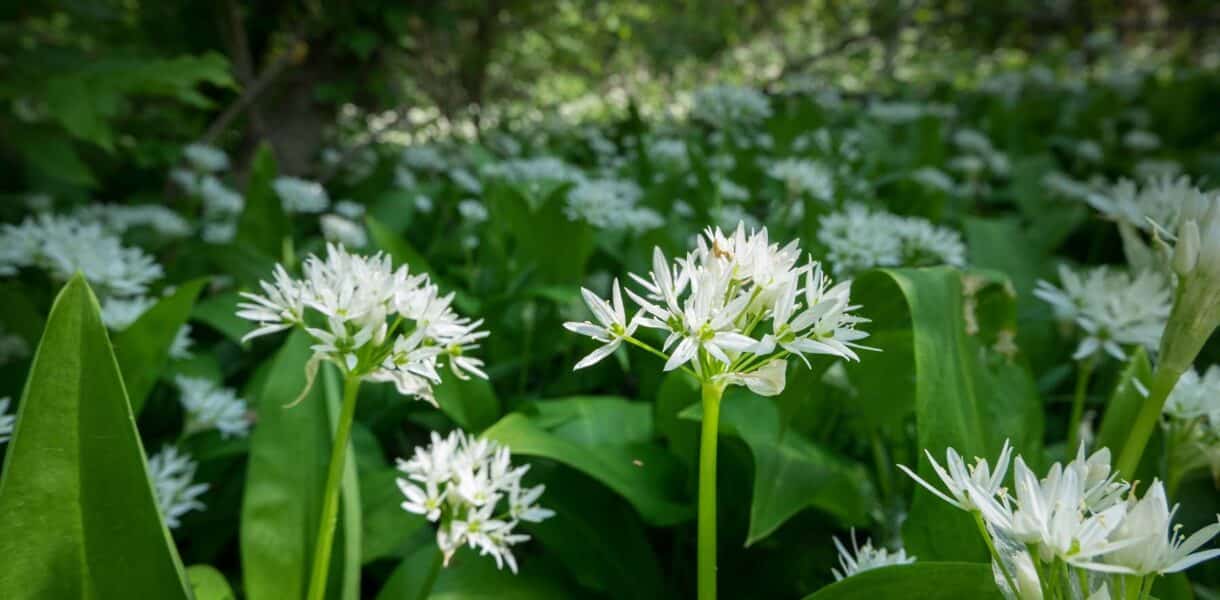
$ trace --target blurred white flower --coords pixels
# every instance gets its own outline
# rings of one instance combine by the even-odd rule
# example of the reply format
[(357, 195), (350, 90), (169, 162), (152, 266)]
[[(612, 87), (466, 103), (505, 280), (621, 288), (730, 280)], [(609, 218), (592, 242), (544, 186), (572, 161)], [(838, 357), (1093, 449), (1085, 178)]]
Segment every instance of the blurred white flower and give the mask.
[(448, 170), (449, 178), (460, 188), (466, 192), (472, 194), (482, 194), (483, 188), (481, 181), (466, 169), (461, 167)]
[(126, 205), (118, 204), (91, 204), (80, 207), (73, 213), (73, 217), (85, 223), (98, 223), (113, 233), (122, 234), (133, 228), (146, 227), (165, 237), (182, 237), (191, 233), (191, 227), (187, 220), (174, 211), (164, 206), (152, 204)]
[(191, 326), (188, 324), (184, 324), (178, 330), (169, 350), (169, 357), (176, 360), (183, 360), (191, 358), (193, 354), (191, 349), (194, 343), (191, 337)]
[(11, 403), (11, 398), (4, 397), (0, 399), (0, 444), (8, 442), (13, 431), (16, 419), (15, 415), (7, 414)]
[(831, 570), (837, 582), (853, 575), (866, 571), (886, 566), (910, 564), (916, 562), (916, 557), (907, 555), (904, 549), (899, 549), (892, 553), (886, 548), (875, 548), (867, 537), (863, 547), (857, 544), (854, 529), (849, 536), (852, 542), (850, 550), (841, 543), (837, 537), (832, 538), (838, 551), (840, 568), (835, 568)]
[(755, 126), (773, 115), (769, 100), (765, 94), (753, 88), (730, 85), (712, 85), (698, 90), (693, 96), (693, 105), (690, 113), (692, 118), (718, 128), (726, 128), (736, 126)]
[(506, 565), (514, 574), (518, 570), (511, 547), (529, 540), (529, 536), (513, 532), (519, 522), (540, 522), (553, 516), (554, 512), (537, 505), (545, 486), (522, 487), (522, 479), (530, 466), (513, 467), (509, 449), (492, 441), (467, 435), (460, 430), (443, 437), (433, 431), (428, 447), (417, 447), (411, 460), (398, 460), (398, 469), (407, 476), (396, 481), (405, 498), (402, 507), (406, 511), (422, 515), (431, 522), (438, 523), (437, 540), (446, 565), (461, 546), (466, 545), (492, 557), (500, 569)]
[(944, 264), (962, 267), (965, 263), (965, 246), (958, 232), (938, 226), (918, 217), (904, 217), (852, 203), (837, 212), (822, 217), (819, 223), (818, 240), (828, 248), (827, 259), (833, 264), (835, 275), (849, 276), (869, 268), (895, 266), (928, 266)]
[(203, 510), (207, 508), (198, 498), (210, 488), (206, 483), (193, 483), (197, 464), (189, 455), (180, 452), (173, 446), (166, 446), (158, 453), (148, 458), (148, 469), (158, 505), (168, 527), (172, 529), (180, 526), (180, 518), (188, 512)]
[(202, 179), (199, 189), (198, 194), (203, 201), (205, 217), (211, 220), (219, 220), (235, 218), (244, 211), (245, 201), (241, 194), (231, 189), (214, 176), (207, 176)]
[(101, 302), (101, 314), (102, 322), (110, 329), (114, 331), (120, 331), (125, 329), (133, 323), (144, 313), (155, 304), (155, 300), (144, 296), (138, 296), (127, 298), (104, 298)]
[(1123, 135), (1123, 144), (1130, 149), (1139, 152), (1145, 152), (1157, 149), (1161, 144), (1160, 138), (1154, 133), (1142, 130), (1132, 130)]
[(1096, 191), (1087, 183), (1076, 180), (1063, 173), (1056, 171), (1049, 171), (1042, 177), (1042, 185), (1049, 191), (1063, 197), (1078, 200), (1087, 201)]
[(282, 202), (283, 210), (288, 213), (320, 213), (328, 209), (330, 203), (328, 195), (322, 185), (316, 182), (289, 176), (280, 176), (273, 181), (273, 187)]
[(149, 285), (163, 275), (162, 267), (149, 255), (139, 248), (124, 246), (118, 236), (104, 230), (100, 224), (83, 222), (76, 218), (42, 215), (28, 218), (19, 225), (5, 225), (0, 228), (0, 275), (15, 273), (17, 268), (34, 266), (45, 269), (57, 281), (67, 281), (79, 270), (99, 297), (115, 296), (120, 297), (135, 296), (147, 293)]
[(368, 243), (368, 237), (363, 225), (336, 214), (327, 214), (319, 217), (319, 225), (324, 238), (329, 242), (338, 243), (350, 248), (364, 248)]
[(931, 167), (921, 167), (911, 172), (910, 177), (913, 181), (948, 194), (952, 194), (956, 192), (956, 185), (952, 177), (937, 168)]
[(1220, 366), (1213, 365), (1206, 370), (1202, 376), (1193, 368), (1183, 373), (1165, 402), (1163, 411), (1167, 416), (1184, 421), (1195, 419), (1220, 411)]
[(487, 208), (479, 200), (473, 199), (466, 199), (458, 203), (458, 211), (461, 217), (472, 224), (480, 224), (486, 221), (489, 216)]
[(598, 228), (616, 231), (629, 231), (637, 233), (662, 226), (665, 220), (650, 208), (636, 206), (642, 195), (642, 190), (634, 182), (615, 179), (595, 179), (581, 182), (569, 191), (564, 211), (567, 217), (572, 220), (583, 220)]
[(193, 168), (198, 172), (209, 173), (223, 171), (229, 168), (230, 164), (229, 158), (225, 152), (213, 146), (202, 143), (192, 143), (183, 148), (183, 155)]
[(0, 327), (0, 365), (4, 365), (16, 360), (24, 359), (30, 355), (30, 348), (25, 339), (18, 335), (4, 332), (3, 327)]
[(404, 164), (414, 170), (440, 172), (445, 171), (448, 167), (448, 162), (436, 147), (429, 145), (414, 145), (404, 148), (401, 154), (401, 159)]
[(237, 222), (214, 222), (212, 223), (205, 223), (201, 232), (201, 238), (206, 242), (210, 244), (225, 244), (230, 242), (236, 237), (237, 231)]
[(221, 386), (206, 378), (179, 376), (174, 379), (180, 393), (180, 401), (186, 413), (185, 436), (210, 429), (216, 429), (225, 439), (232, 436), (244, 437), (248, 434), (251, 423), (247, 416), (247, 403), (237, 396), (235, 391)]
[(1108, 354), (1119, 360), (1124, 360), (1126, 355), (1123, 346), (1139, 345), (1153, 352), (1157, 349), (1169, 315), (1172, 303), (1172, 287), (1165, 277), (1153, 271), (1145, 271), (1135, 274), (1100, 266), (1078, 274), (1062, 264), (1059, 269), (1061, 288), (1043, 280), (1038, 280), (1034, 295), (1050, 304), (1060, 320), (1074, 323), (1085, 334), (1073, 357), (1079, 360), (1103, 353)]
[(364, 205), (354, 201), (348, 200), (340, 200), (335, 203), (332, 210), (337, 214), (354, 221), (358, 221), (364, 217), (366, 210)]
[(831, 172), (821, 163), (811, 160), (790, 158), (775, 161), (769, 165), (766, 172), (770, 177), (783, 183), (791, 195), (807, 195), (826, 204), (833, 202), (835, 190), (834, 180)]

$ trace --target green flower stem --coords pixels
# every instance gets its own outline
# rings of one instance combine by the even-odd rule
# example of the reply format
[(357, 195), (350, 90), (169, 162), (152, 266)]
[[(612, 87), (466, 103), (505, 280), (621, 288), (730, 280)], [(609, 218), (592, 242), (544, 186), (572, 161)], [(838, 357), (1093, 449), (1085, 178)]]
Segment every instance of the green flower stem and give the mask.
[(704, 382), (702, 386), (702, 419), (698, 489), (697, 583), (698, 600), (715, 600), (717, 580), (716, 564), (717, 548), (716, 486), (719, 409), (724, 390), (724, 384)]
[(343, 402), (335, 435), (333, 439), (320, 519), (316, 541), (308, 594), (309, 600), (324, 600), (326, 592), (332, 546), (336, 527), (341, 483), (344, 469), (347, 448), (353, 421), (360, 381), (358, 376), (349, 374), (345, 377)]
[(1173, 368), (1162, 362), (1155, 371), (1152, 384), (1132, 426), (1126, 442), (1123, 446), (1117, 463), (1118, 471), (1124, 479), (1133, 480), (1146, 446), (1161, 416), (1164, 404), (1183, 372)]
[(971, 512), (988, 549), (990, 554), (1000, 569), (1008, 586), (1016, 595), (1020, 596), (1020, 591), (997, 549), (996, 548), (979, 511), (976, 510)]
[(1090, 357), (1081, 362), (1077, 371), (1077, 376), (1073, 399), (1072, 409), (1068, 429), (1068, 441), (1065, 451), (1067, 456), (1072, 456), (1080, 442), (1080, 428), (1085, 400), (1087, 396), (1088, 385), (1096, 363), (1096, 358)]

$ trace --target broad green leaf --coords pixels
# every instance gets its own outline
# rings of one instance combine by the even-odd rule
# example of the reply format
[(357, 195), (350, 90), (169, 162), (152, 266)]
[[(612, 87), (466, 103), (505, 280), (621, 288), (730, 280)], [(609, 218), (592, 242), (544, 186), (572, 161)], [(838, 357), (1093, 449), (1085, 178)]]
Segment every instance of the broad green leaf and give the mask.
[[(862, 467), (833, 454), (808, 439), (798, 431), (781, 427), (781, 416), (774, 400), (758, 396), (739, 388), (731, 388), (722, 400), (720, 433), (739, 436), (750, 449), (755, 465), (753, 492), (746, 546), (751, 545), (768, 536), (787, 520), (804, 508), (813, 507), (829, 513), (845, 524), (866, 524), (876, 500), (867, 471)], [(702, 420), (701, 406), (694, 405), (682, 413), (683, 418)]]
[(625, 501), (611, 494), (607, 494), (602, 486), (564, 467), (551, 469), (532, 469), (527, 476), (528, 485), (546, 484), (546, 490), (540, 503), (557, 513), (551, 518), (537, 524), (525, 524), (526, 530), (543, 547), (565, 564), (575, 580), (586, 587), (606, 593), (610, 598), (664, 598), (659, 560), (652, 550), (639, 517)]
[[(650, 442), (615, 441), (615, 434), (624, 430), (629, 411), (620, 410), (620, 404), (628, 404), (623, 400), (617, 399), (610, 402), (590, 403), (586, 414), (577, 421), (567, 421), (553, 431), (531, 418), (519, 413), (509, 414), (484, 432), (484, 436), (509, 446), (515, 454), (548, 458), (576, 469), (596, 479), (628, 500), (647, 522), (657, 526), (673, 525), (691, 517), (691, 507), (682, 500), (675, 486), (680, 484), (679, 468), (674, 457), (663, 449)], [(648, 417), (650, 405), (639, 403), (636, 410)]]
[(284, 212), (281, 201), (272, 185), (277, 175), (276, 161), (270, 145), (264, 143), (258, 148), (251, 165), (249, 181), (245, 195), (245, 207), (238, 222), (236, 241), (257, 249), (264, 255), (273, 257), (281, 255), (284, 238), (288, 235), (290, 222)]
[(539, 206), (535, 206), (519, 190), (503, 185), (488, 186), (486, 197), (493, 221), (505, 229), (515, 245), (514, 255), (522, 260), (525, 266), (535, 268), (542, 283), (578, 283), (584, 275), (585, 267), (594, 250), (594, 239), (592, 227), (583, 221), (571, 221), (564, 212), (568, 186), (560, 186), (546, 195)]
[[(333, 430), (330, 416), (340, 403), (338, 376), (331, 365), (324, 365), (312, 390), (298, 405), (287, 407), (306, 386), (305, 365), (311, 355), (308, 338), (303, 332), (295, 331), (275, 356), (267, 380), (251, 399), (260, 418), (251, 435), (246, 487), (241, 510), (241, 554), (246, 597), (250, 599), (303, 597), (308, 585)], [(346, 577), (359, 562), (359, 491), (350, 489), (355, 477), (353, 452), (349, 449), (340, 512), (339, 527), (334, 544), (329, 587), (335, 597), (354, 598), (359, 581)], [(354, 510), (356, 530), (349, 535)]]
[(404, 238), (369, 215), (365, 220), (371, 239), (376, 246), (390, 255), (395, 265), (407, 265), (412, 272), (425, 272), (435, 276), (436, 272), (420, 252), (416, 249)]
[(1104, 413), (1095, 443), (1096, 448), (1109, 448), (1112, 456), (1117, 457), (1121, 452), (1130, 430), (1143, 403), (1144, 395), (1139, 391), (1142, 385), (1145, 390), (1152, 380), (1152, 369), (1146, 351), (1140, 346), (1133, 353), (1122, 371), (1111, 395)]
[(0, 598), (189, 598), (185, 576), (172, 540), (163, 523), (149, 479), (145, 457), (117, 363), (100, 316), (97, 300), (79, 274), (62, 289), (51, 310), (46, 328), (29, 373), (0, 484)]
[(557, 576), (535, 561), (527, 560), (521, 562), (519, 573), (515, 574), (506, 568), (498, 570), (492, 557), (479, 555), (476, 551), (466, 548), (459, 550), (448, 566), (441, 569), (430, 594), (424, 595), (420, 589), (434, 567), (439, 565), (440, 554), (431, 540), (432, 547), (422, 546), (407, 557), (393, 573), (383, 590), (377, 596), (378, 600), (495, 600), (569, 600), (580, 596), (564, 585), (561, 572)]
[[(867, 328), (885, 332), (911, 328), (910, 348), (879, 345), (882, 350), (911, 353), (913, 364), (888, 374), (897, 396), (908, 394), (913, 381), (919, 457), (918, 472), (926, 481), (939, 482), (922, 452), (925, 448), (941, 461), (948, 446), (967, 457), (995, 457), (1006, 438), (1020, 451), (1035, 460), (1041, 443), (1041, 406), (1031, 377), (1011, 339), (1014, 330), (1012, 300), (993, 275), (973, 272), (964, 274), (948, 267), (922, 269), (879, 270), (866, 273), (853, 283), (853, 301), (861, 305), (859, 313), (874, 320)], [(975, 525), (968, 515), (916, 486), (914, 501), (903, 534), (908, 549), (925, 560), (982, 560), (986, 554)], [(871, 307), (892, 304), (897, 297), (905, 300), (908, 311), (873, 311)], [(888, 410), (883, 397), (860, 399), (871, 410)], [(902, 344), (902, 335), (888, 341)], [(872, 357), (866, 353), (861, 358), (862, 364)]]
[(442, 567), (442, 555), (436, 544), (436, 535), (434, 527), (430, 523), (428, 527), (420, 528), (410, 534), (403, 559), (391, 574), (377, 596), (377, 600), (426, 600), (430, 597), (426, 588), (433, 571), (439, 571)]
[(883, 598), (907, 598), (925, 600), (976, 600), (1001, 599), (990, 565), (979, 563), (921, 562), (912, 564), (883, 567), (859, 573), (824, 588), (809, 596), (804, 600), (871, 600)]
[(434, 388), (435, 398), (442, 411), (463, 429), (473, 432), (478, 432), (493, 424), (501, 413), (500, 402), (489, 382), (480, 378), (460, 379), (447, 372), (441, 383)]
[(235, 343), (240, 343), (243, 336), (250, 332), (253, 328), (251, 322), (236, 316), (237, 304), (243, 300), (237, 292), (227, 292), (209, 297), (195, 304), (192, 314), (192, 318), (213, 328)]
[(169, 351), (178, 331), (188, 321), (196, 299), (206, 282), (204, 279), (197, 279), (180, 286), (173, 294), (162, 299), (127, 328), (115, 335), (114, 343), (115, 351), (126, 386), (134, 415), (139, 414), (149, 393), (169, 360)]
[(192, 592), (194, 600), (236, 600), (236, 597), (224, 575), (209, 565), (194, 565), (187, 568), (186, 572)]

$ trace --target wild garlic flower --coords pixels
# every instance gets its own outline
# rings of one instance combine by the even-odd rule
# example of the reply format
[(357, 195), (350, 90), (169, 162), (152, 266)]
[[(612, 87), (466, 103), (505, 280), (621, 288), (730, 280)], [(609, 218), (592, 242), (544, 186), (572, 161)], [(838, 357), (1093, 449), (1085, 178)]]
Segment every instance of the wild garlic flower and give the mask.
[[(845, 282), (834, 286), (815, 260), (798, 267), (800, 252), (797, 240), (783, 247), (769, 242), (765, 228), (748, 233), (741, 223), (731, 236), (710, 227), (691, 253), (670, 263), (659, 248), (653, 249), (653, 271), (646, 277), (630, 275), (643, 292), (626, 291), (639, 310), (628, 320), (617, 283), (613, 287), (613, 303), (606, 303), (587, 290), (582, 291), (599, 324), (568, 322), (564, 327), (605, 344), (577, 364), (582, 369), (604, 359), (624, 341), (647, 349), (665, 359), (665, 371), (684, 368), (701, 380), (743, 385), (762, 395), (776, 395), (784, 389), (786, 358), (793, 354), (808, 362), (807, 354), (825, 354), (858, 361), (854, 348), (867, 348), (856, 343), (868, 335), (854, 327), (866, 320), (851, 313), (858, 307), (850, 304), (850, 285)], [(636, 326), (660, 331), (666, 338), (659, 350), (633, 337)]]
[(321, 184), (300, 178), (287, 176), (276, 177), (272, 185), (282, 204), (284, 211), (288, 213), (320, 213), (326, 211), (330, 204), (329, 196)]
[(5, 443), (9, 440), (14, 428), (16, 416), (8, 413), (11, 402), (11, 397), (4, 397), (0, 399), (0, 443)]
[(563, 183), (577, 183), (584, 180), (585, 176), (580, 170), (553, 156), (540, 156), (528, 158), (507, 160), (485, 166), (482, 173), (485, 177), (502, 179), (509, 182), (537, 187), (546, 184), (555, 185)]
[(839, 554), (839, 563), (841, 568), (832, 569), (835, 580), (839, 581), (856, 574), (873, 569), (888, 566), (910, 564), (916, 562), (916, 557), (907, 555), (905, 549), (899, 549), (892, 553), (886, 548), (875, 548), (867, 537), (863, 546), (858, 546), (853, 529), (850, 538), (852, 543), (850, 552), (836, 537), (832, 538)]
[(404, 164), (414, 170), (441, 172), (448, 168), (449, 163), (436, 146), (428, 145), (414, 145), (404, 148), (401, 154), (401, 159)]
[(85, 223), (98, 223), (111, 232), (121, 235), (132, 229), (139, 228), (147, 228), (162, 236), (171, 237), (184, 237), (192, 231), (188, 221), (176, 212), (164, 206), (153, 204), (124, 205), (120, 204), (99, 204), (84, 205), (72, 213), (73, 217)]
[(834, 201), (835, 187), (832, 172), (821, 163), (811, 160), (790, 158), (775, 161), (769, 165), (766, 171), (768, 176), (783, 183), (791, 196), (797, 196), (806, 195), (821, 202), (829, 204)]
[(324, 238), (329, 242), (341, 244), (349, 248), (357, 249), (365, 247), (368, 243), (368, 237), (363, 225), (337, 214), (327, 214), (319, 217), (319, 224)]
[(1054, 194), (1067, 198), (1087, 202), (1096, 192), (1093, 186), (1086, 182), (1079, 181), (1061, 172), (1055, 171), (1049, 171), (1043, 177), (1041, 181), (1043, 187)]
[(1172, 303), (1172, 288), (1164, 277), (1152, 270), (1134, 274), (1101, 266), (1079, 273), (1061, 264), (1059, 271), (1062, 288), (1040, 279), (1033, 294), (1050, 304), (1060, 321), (1074, 323), (1084, 334), (1073, 356), (1077, 360), (1107, 354), (1119, 360), (1125, 360), (1124, 346), (1142, 346), (1151, 351), (1156, 350), (1166, 326)]
[(511, 547), (529, 540), (529, 536), (514, 531), (520, 522), (541, 522), (553, 516), (555, 512), (537, 505), (545, 486), (524, 487), (522, 480), (530, 466), (513, 467), (509, 448), (492, 441), (467, 435), (461, 431), (455, 431), (444, 437), (432, 431), (430, 446), (417, 448), (411, 460), (398, 459), (398, 469), (407, 476), (396, 481), (405, 498), (402, 507), (406, 511), (422, 515), (431, 522), (438, 523), (437, 542), (447, 566), (455, 552), (464, 545), (480, 550), (480, 555), (491, 555), (499, 568), (508, 567), (514, 574), (518, 570)]
[(1166, 401), (1163, 410), (1164, 414), (1174, 419), (1188, 421), (1215, 413), (1220, 414), (1220, 366), (1212, 365), (1202, 376), (1193, 368), (1182, 374)]
[(104, 230), (100, 224), (83, 222), (77, 218), (43, 215), (29, 218), (19, 225), (6, 225), (0, 228), (0, 274), (14, 274), (20, 267), (36, 267), (44, 269), (56, 280), (67, 281), (79, 270), (100, 297), (128, 297), (146, 294), (151, 284), (163, 276), (162, 267), (149, 255), (139, 248), (124, 246), (118, 236)]
[(686, 171), (689, 167), (689, 156), (687, 146), (684, 140), (676, 138), (660, 138), (650, 141), (647, 145), (647, 150), (650, 161), (656, 166), (665, 169), (676, 171)]
[(765, 94), (753, 88), (730, 85), (712, 85), (699, 90), (693, 95), (691, 113), (692, 119), (720, 128), (727, 128), (735, 126), (754, 126), (771, 117), (772, 111), (769, 100)]
[(466, 199), (458, 203), (457, 209), (462, 218), (468, 222), (475, 225), (488, 221), (489, 213), (485, 205), (480, 201), (476, 199)]
[(900, 266), (965, 265), (965, 246), (958, 232), (938, 226), (918, 217), (904, 217), (878, 210), (872, 210), (860, 204), (849, 204), (842, 210), (822, 217), (819, 223), (818, 238), (828, 249), (827, 259), (834, 267), (835, 275), (850, 276), (870, 268)]
[(903, 464), (897, 467), (930, 492), (951, 505), (969, 512), (979, 511), (979, 498), (993, 497), (1000, 492), (1011, 461), (1012, 448), (1006, 439), (993, 469), (986, 459), (976, 457), (974, 463), (968, 466), (958, 452), (952, 447), (946, 448), (946, 465), (942, 467), (926, 448), (925, 453), (934, 471), (946, 487), (947, 494), (920, 477)]
[(128, 298), (104, 298), (101, 303), (101, 317), (104, 324), (113, 331), (122, 331), (131, 325), (143, 314), (155, 304), (155, 300), (144, 296), (137, 296)]
[(242, 195), (230, 188), (214, 176), (207, 176), (202, 179), (198, 191), (198, 196), (202, 199), (205, 218), (209, 220), (218, 220), (235, 219), (244, 211), (245, 201)]
[(1197, 198), (1207, 195), (1193, 185), (1188, 177), (1161, 177), (1145, 181), (1141, 185), (1129, 179), (1121, 179), (1094, 192), (1087, 197), (1087, 202), (1105, 217), (1141, 230), (1150, 231), (1158, 228), (1163, 232), (1176, 232), (1185, 208), (1197, 202)]
[[(1170, 252), (1172, 269), (1178, 278), (1178, 289), (1173, 310), (1162, 346), (1162, 359), (1167, 367), (1181, 373), (1188, 368), (1206, 341), (1220, 325), (1220, 302), (1215, 301), (1220, 295), (1220, 191), (1195, 192), (1180, 194), (1181, 203), (1173, 231), (1177, 232), (1173, 248)], [(1170, 227), (1160, 223), (1166, 238)]]
[(433, 404), (432, 386), (441, 382), (438, 368), (446, 358), (454, 375), (464, 380), (471, 375), (486, 378), (482, 361), (469, 355), (489, 333), (480, 329), (483, 321), (462, 317), (451, 309), (453, 294), (442, 295), (426, 274), (411, 275), (405, 265), (393, 270), (389, 256), (381, 253), (369, 257), (352, 254), (332, 243), (324, 260), (312, 254), (305, 261), (301, 279), (292, 278), (280, 264), (276, 268), (273, 282), (261, 282), (264, 294), (242, 293), (249, 302), (239, 304), (238, 316), (256, 323), (258, 327), (244, 337), (243, 341), (300, 325), (314, 339), (312, 365), (323, 359), (333, 362), (347, 373), (367, 380), (393, 382), (401, 394), (416, 396)]
[(160, 452), (148, 458), (148, 469), (158, 505), (168, 527), (175, 528), (180, 527), (180, 518), (188, 512), (205, 510), (206, 506), (198, 498), (210, 488), (207, 483), (194, 483), (197, 464), (189, 455), (182, 453), (174, 446), (166, 446)]
[(176, 360), (185, 360), (193, 357), (192, 347), (194, 342), (191, 336), (191, 326), (188, 324), (184, 324), (177, 331), (169, 349), (169, 357)]
[(565, 214), (571, 221), (583, 220), (597, 228), (615, 231), (629, 231), (637, 233), (660, 227), (664, 224), (664, 219), (654, 210), (636, 205), (643, 193), (639, 186), (632, 181), (613, 179), (595, 179), (578, 183), (568, 194), (567, 204), (564, 209)]
[(212, 429), (219, 431), (222, 437), (244, 437), (248, 434), (251, 423), (247, 415), (248, 409), (245, 400), (239, 398), (234, 390), (223, 387), (206, 378), (179, 376), (174, 379), (180, 393), (180, 400), (186, 414), (185, 435)]
[(196, 171), (204, 173), (212, 173), (227, 170), (230, 165), (229, 156), (222, 150), (207, 144), (197, 142), (187, 145), (183, 150), (183, 156)]
[(910, 179), (924, 186), (949, 194), (955, 194), (958, 190), (955, 182), (951, 176), (941, 170), (934, 167), (921, 167), (913, 171), (909, 174)]
[(1143, 130), (1131, 130), (1124, 135), (1122, 139), (1124, 146), (1132, 150), (1139, 152), (1145, 152), (1155, 150), (1161, 146), (1161, 139), (1154, 133)]
[(1141, 575), (1177, 573), (1200, 563), (1220, 556), (1220, 549), (1197, 550), (1220, 533), (1220, 514), (1217, 522), (1204, 527), (1187, 538), (1179, 533), (1181, 527), (1171, 523), (1178, 506), (1169, 507), (1163, 484), (1155, 479), (1141, 500), (1129, 499), (1125, 517), (1113, 533), (1114, 544), (1121, 546), (1107, 555), (1100, 563), (1089, 564), (1089, 568), (1100, 571)]

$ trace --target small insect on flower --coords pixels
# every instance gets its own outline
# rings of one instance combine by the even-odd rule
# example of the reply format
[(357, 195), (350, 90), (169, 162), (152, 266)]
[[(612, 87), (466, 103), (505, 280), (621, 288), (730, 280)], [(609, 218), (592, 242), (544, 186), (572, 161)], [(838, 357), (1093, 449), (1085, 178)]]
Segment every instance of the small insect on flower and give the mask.
[(177, 528), (180, 524), (180, 518), (188, 512), (203, 510), (207, 508), (198, 498), (210, 488), (207, 483), (193, 483), (197, 464), (189, 455), (182, 453), (174, 446), (167, 446), (148, 459), (148, 469), (159, 508), (168, 527)]
[(411, 460), (398, 460), (398, 469), (407, 475), (396, 482), (406, 498), (401, 507), (406, 511), (422, 515), (431, 522), (438, 523), (437, 542), (447, 566), (455, 552), (464, 545), (478, 549), (481, 555), (491, 555), (500, 569), (507, 565), (512, 572), (517, 573), (517, 563), (510, 547), (528, 540), (530, 536), (513, 532), (520, 522), (540, 522), (553, 516), (554, 512), (537, 504), (546, 486), (522, 487), (522, 479), (530, 467), (512, 467), (510, 449), (489, 440), (467, 436), (464, 432), (455, 431), (445, 437), (433, 432), (430, 446), (417, 448)]
[(910, 564), (916, 562), (916, 557), (907, 555), (904, 548), (891, 553), (887, 548), (875, 548), (867, 537), (863, 546), (858, 546), (854, 529), (850, 532), (851, 546), (850, 550), (842, 544), (836, 536), (832, 539), (839, 553), (839, 563), (841, 568), (835, 568), (831, 570), (837, 582), (846, 578), (862, 572), (886, 566)]

